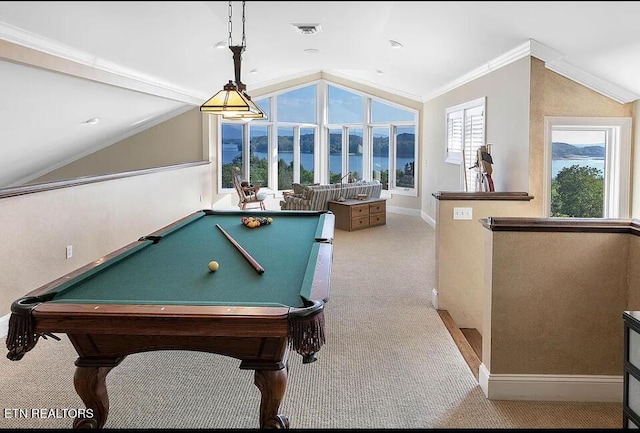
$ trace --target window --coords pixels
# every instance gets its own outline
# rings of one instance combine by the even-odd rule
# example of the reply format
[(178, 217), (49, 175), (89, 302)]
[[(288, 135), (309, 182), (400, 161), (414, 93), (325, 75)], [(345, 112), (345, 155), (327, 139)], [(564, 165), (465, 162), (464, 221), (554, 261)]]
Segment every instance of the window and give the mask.
[(342, 171), (343, 173), (343, 146), (342, 141), (343, 133), (342, 128), (329, 128), (327, 131), (329, 147), (328, 158), (329, 158), (327, 166), (328, 168), (328, 175), (329, 183), (338, 183), (343, 176)]
[(415, 183), (414, 173), (415, 165), (415, 128), (411, 127), (395, 127), (394, 142), (394, 149), (396, 173), (395, 186), (402, 188), (415, 188)]
[(388, 189), (389, 182), (388, 178), (389, 170), (389, 160), (390, 138), (390, 128), (386, 127), (372, 127), (373, 147), (373, 179), (380, 181), (383, 185), (383, 189)]
[(254, 185), (267, 185), (268, 179), (268, 155), (269, 143), (268, 126), (257, 125), (249, 128), (250, 136), (250, 164), (249, 168), (250, 174), (250, 182)]
[(335, 86), (329, 85), (328, 88), (328, 124), (341, 124), (358, 123), (362, 124), (364, 120), (363, 115), (363, 99), (361, 95), (357, 94)]
[(300, 143), (299, 148), (300, 154), (299, 161), (299, 183), (305, 185), (309, 185), (314, 183), (315, 158), (316, 140), (316, 128), (300, 128)]
[(546, 215), (552, 217), (607, 218), (629, 218), (629, 202), (631, 122), (630, 118), (586, 118), (546, 117), (545, 124), (544, 204)]
[(461, 191), (477, 191), (477, 185), (475, 181), (477, 175), (475, 165), (478, 148), (485, 144), (485, 98), (481, 98), (446, 109), (446, 151), (445, 162), (461, 165)]
[(241, 173), (244, 173), (242, 150), (243, 152), (243, 126), (239, 124), (223, 123), (221, 129), (221, 137), (220, 156), (221, 164), (219, 172), (220, 174), (220, 184), (222, 188), (234, 188), (232, 178), (233, 173), (232, 168), (237, 165), (241, 170)]
[[(415, 180), (415, 162), (417, 154), (416, 129), (416, 116), (414, 112), (372, 99), (371, 106), (372, 132), (372, 144), (373, 162), (371, 170), (372, 178), (380, 180), (383, 184), (383, 189), (390, 189), (398, 193), (402, 192), (415, 193), (416, 189)], [(395, 176), (388, 175), (395, 172)]]
[(293, 170), (294, 172), (294, 128), (290, 127), (278, 127), (277, 131), (277, 135), (278, 175), (278, 190), (282, 190), (291, 188), (294, 181)]
[(220, 154), (221, 192), (231, 187), (231, 166), (239, 166), (252, 183), (274, 190), (292, 189), (292, 184), (333, 183), (345, 181), (348, 173), (350, 180), (376, 180), (383, 183), (383, 189), (406, 195), (417, 195), (415, 164), (417, 153), (417, 111), (391, 104), (351, 90), (326, 83), (321, 81), (254, 100), (269, 118), (244, 122), (222, 120)]

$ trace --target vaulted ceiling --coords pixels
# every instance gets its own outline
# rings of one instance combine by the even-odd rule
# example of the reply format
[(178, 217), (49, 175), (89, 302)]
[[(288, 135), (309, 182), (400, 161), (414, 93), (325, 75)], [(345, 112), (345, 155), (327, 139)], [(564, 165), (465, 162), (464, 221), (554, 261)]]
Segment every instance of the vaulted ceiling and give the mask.
[[(233, 46), (242, 44), (242, 1), (223, 1), (31, 2), (0, 1), (0, 187), (16, 186), (203, 103), (234, 76), (232, 55), (228, 47), (230, 9)], [(323, 71), (419, 101), (426, 101), (470, 79), (525, 55), (533, 54), (546, 61), (547, 67), (586, 85), (624, 104), (640, 97), (640, 33), (637, 29), (640, 2), (504, 2), (374, 1), (249, 2), (245, 3), (246, 50), (242, 58), (242, 79), (249, 91), (306, 74)], [(320, 25), (314, 34), (300, 34), (292, 24)], [(92, 118), (101, 119), (96, 125), (85, 123)], [(390, 41), (396, 41), (403, 46), (395, 49)]]

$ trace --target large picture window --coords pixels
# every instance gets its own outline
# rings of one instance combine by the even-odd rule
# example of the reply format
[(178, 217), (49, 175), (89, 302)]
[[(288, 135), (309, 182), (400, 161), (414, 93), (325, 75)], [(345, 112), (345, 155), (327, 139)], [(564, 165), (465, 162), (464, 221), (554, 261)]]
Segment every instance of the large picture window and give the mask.
[(232, 192), (231, 171), (237, 165), (251, 182), (273, 191), (292, 189), (292, 184), (333, 183), (364, 180), (381, 182), (385, 190), (400, 194), (417, 196), (416, 180), (417, 134), (418, 112), (371, 96), (321, 81), (283, 91), (255, 100), (256, 104), (267, 114), (268, 118), (247, 122), (221, 120), (219, 171), (221, 175), (220, 192)]

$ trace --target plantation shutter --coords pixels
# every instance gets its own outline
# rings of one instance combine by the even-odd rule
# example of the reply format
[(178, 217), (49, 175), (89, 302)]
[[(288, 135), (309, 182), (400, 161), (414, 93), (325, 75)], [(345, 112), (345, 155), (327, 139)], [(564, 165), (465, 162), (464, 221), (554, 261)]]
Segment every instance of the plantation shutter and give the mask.
[(471, 192), (479, 191), (479, 187), (476, 183), (477, 168), (469, 169), (476, 164), (477, 154), (479, 147), (483, 145), (485, 140), (485, 132), (484, 107), (476, 107), (465, 110), (464, 117), (465, 128), (464, 129), (464, 161), (466, 181), (466, 191)]
[(456, 111), (448, 112), (446, 116), (447, 122), (447, 142), (446, 157), (445, 161), (451, 163), (460, 163), (462, 160), (464, 146), (463, 139), (463, 120), (464, 110), (458, 110)]

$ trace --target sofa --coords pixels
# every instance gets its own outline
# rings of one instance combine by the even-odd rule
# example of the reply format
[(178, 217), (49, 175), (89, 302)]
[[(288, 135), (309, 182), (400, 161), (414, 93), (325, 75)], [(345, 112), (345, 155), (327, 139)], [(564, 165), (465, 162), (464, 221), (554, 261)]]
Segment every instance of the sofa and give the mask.
[(286, 194), (280, 202), (280, 206), (281, 210), (328, 210), (328, 201), (332, 200), (336, 200), (341, 196), (345, 198), (355, 198), (359, 194), (364, 194), (369, 198), (379, 198), (382, 190), (382, 184), (377, 181), (360, 181), (352, 183), (340, 184), (323, 184), (307, 185), (293, 184), (293, 192)]

